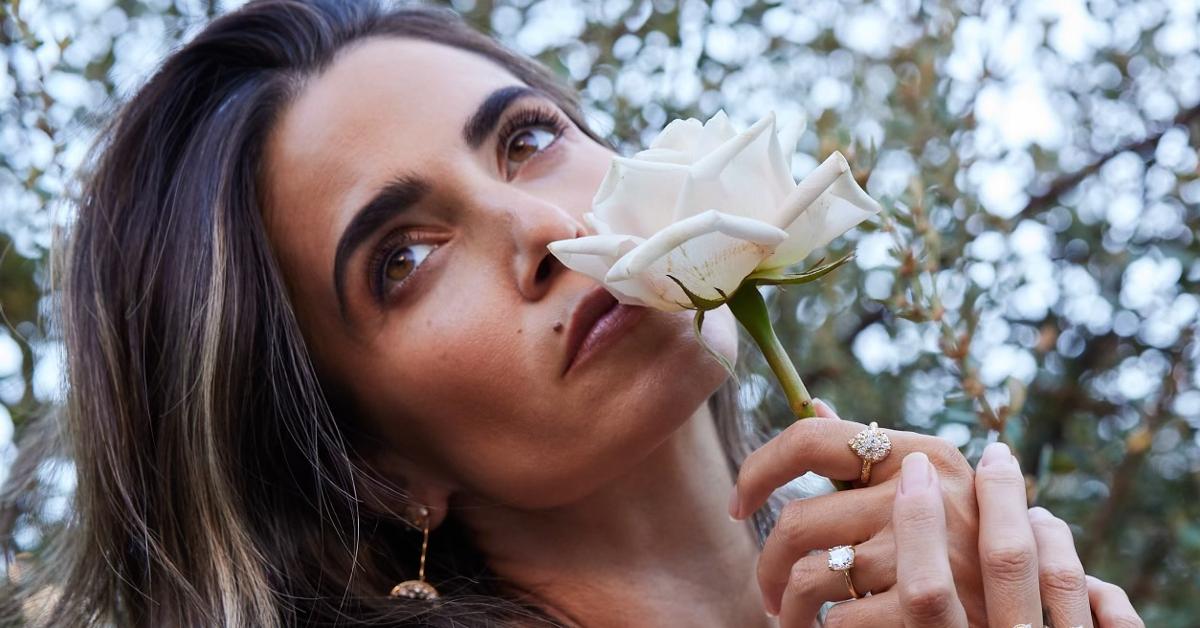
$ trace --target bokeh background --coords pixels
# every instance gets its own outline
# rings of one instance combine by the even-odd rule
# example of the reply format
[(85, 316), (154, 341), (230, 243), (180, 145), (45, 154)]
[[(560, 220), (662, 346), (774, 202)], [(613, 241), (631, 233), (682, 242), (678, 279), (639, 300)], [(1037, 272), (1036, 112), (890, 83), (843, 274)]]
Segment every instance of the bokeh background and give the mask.
[[(641, 148), (673, 117), (708, 118), (721, 108), (743, 129), (768, 111), (809, 120), (792, 167), (799, 179), (835, 149), (847, 155), (864, 187), (886, 207), (883, 216), (832, 245), (830, 256), (856, 250), (856, 261), (825, 282), (770, 292), (777, 327), (810, 389), (848, 416), (942, 436), (974, 459), (987, 441), (1002, 438), (1018, 448), (1032, 498), (1072, 523), (1087, 570), (1126, 588), (1150, 626), (1194, 626), (1200, 614), (1200, 299), (1200, 168), (1200, 30), (1197, 1), (1029, 0), (1023, 2), (796, 0), (622, 0), (582, 2), (563, 0), (457, 0), (449, 5), (507, 44), (542, 60), (582, 92), (589, 120), (628, 154)], [(0, 383), (0, 479), (29, 418), (61, 399), (64, 381), (47, 280), (52, 225), (70, 223), (75, 176), (97, 127), (172, 49), (210, 19), (239, 3), (156, 0), (5, 0), (0, 15)], [(784, 400), (760, 357), (745, 351), (742, 405), (781, 426), (789, 421)], [(35, 557), (45, 533), (68, 513), (72, 481), (69, 464), (41, 477), (59, 496), (19, 527), (18, 543)]]

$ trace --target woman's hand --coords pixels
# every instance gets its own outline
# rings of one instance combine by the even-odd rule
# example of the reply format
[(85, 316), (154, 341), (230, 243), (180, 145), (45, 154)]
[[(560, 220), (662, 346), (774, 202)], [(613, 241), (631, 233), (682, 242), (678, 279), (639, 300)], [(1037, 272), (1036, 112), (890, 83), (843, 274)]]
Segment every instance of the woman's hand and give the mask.
[[(809, 628), (824, 602), (850, 599), (850, 592), (842, 574), (828, 569), (826, 548), (849, 544), (857, 549), (852, 583), (859, 594), (882, 593), (852, 603), (857, 607), (854, 621), (842, 625), (862, 626), (893, 625), (899, 616), (895, 590), (897, 564), (891, 518), (901, 460), (910, 452), (923, 451), (939, 472), (945, 502), (943, 548), (956, 583), (958, 599), (972, 625), (983, 625), (986, 621), (978, 547), (978, 517), (972, 468), (959, 451), (941, 438), (881, 428), (891, 438), (892, 454), (874, 465), (867, 487), (788, 502), (781, 512), (758, 560), (757, 577), (767, 611), (780, 616), (780, 626)], [(809, 470), (833, 479), (858, 480), (863, 462), (848, 446), (849, 440), (868, 426), (840, 419), (825, 403), (815, 402), (818, 417), (797, 421), (747, 457), (741, 466), (730, 507), (730, 515), (742, 519), (761, 507), (775, 489)]]
[[(1144, 626), (1122, 589), (1085, 575), (1068, 525), (1042, 508), (1027, 509), (1025, 484), (1016, 459), (1004, 444), (996, 443), (988, 446), (976, 471), (975, 490), (980, 508), (979, 545), (987, 607), (988, 627), (1042, 626), (1044, 608), (1049, 625), (1059, 628), (1132, 628)], [(937, 472), (922, 453), (912, 453), (903, 459), (901, 477), (896, 490), (892, 519), (897, 567), (898, 621), (908, 628), (965, 628), (970, 625), (957, 593), (947, 554), (947, 539), (941, 483)], [(867, 600), (859, 600), (835, 606), (826, 621), (837, 619), (840, 625), (859, 625), (855, 607)]]

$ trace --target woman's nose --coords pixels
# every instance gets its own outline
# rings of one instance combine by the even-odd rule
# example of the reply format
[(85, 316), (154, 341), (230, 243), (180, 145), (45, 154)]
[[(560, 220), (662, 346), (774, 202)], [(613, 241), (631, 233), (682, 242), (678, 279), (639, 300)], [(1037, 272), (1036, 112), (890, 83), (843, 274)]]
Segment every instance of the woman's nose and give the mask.
[(517, 247), (515, 258), (515, 270), (519, 292), (528, 300), (537, 300), (543, 297), (558, 276), (569, 270), (548, 250), (547, 245), (553, 241), (589, 235), (587, 228), (573, 213), (546, 201), (527, 197), (522, 206), (513, 209), (510, 223), (514, 232), (513, 237)]

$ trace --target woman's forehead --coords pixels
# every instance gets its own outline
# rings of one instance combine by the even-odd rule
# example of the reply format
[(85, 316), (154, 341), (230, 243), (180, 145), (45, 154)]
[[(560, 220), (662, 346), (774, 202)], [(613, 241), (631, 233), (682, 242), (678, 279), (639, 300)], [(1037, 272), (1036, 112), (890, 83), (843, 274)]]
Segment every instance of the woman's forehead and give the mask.
[(344, 50), (322, 74), (310, 78), (279, 118), (266, 143), (264, 171), (264, 218), (274, 239), (282, 240), (282, 251), (319, 251), (320, 259), (332, 259), (332, 240), (327, 234), (340, 232), (354, 208), (366, 201), (382, 185), (402, 170), (425, 170), (433, 177), (439, 164), (462, 163), (473, 156), (461, 138), (461, 127), (483, 98), (497, 87), (521, 83), (510, 72), (480, 55), (441, 44), (406, 38), (372, 38)]
[(280, 117), (267, 148), (268, 161), (291, 172), (304, 171), (326, 175), (361, 176), (363, 169), (376, 167), (363, 159), (409, 155), (418, 160), (431, 152), (441, 155), (454, 148), (467, 149), (456, 134), (463, 121), (485, 95), (498, 86), (521, 82), (499, 65), (474, 53), (429, 41), (397, 38), (372, 38), (342, 51), (323, 73), (310, 79)]

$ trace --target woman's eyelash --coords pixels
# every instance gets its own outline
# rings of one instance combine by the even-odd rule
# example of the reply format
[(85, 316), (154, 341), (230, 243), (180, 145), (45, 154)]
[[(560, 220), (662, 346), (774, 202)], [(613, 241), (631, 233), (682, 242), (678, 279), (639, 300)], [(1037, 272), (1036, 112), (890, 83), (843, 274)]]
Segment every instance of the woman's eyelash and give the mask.
[[(368, 263), (368, 279), (371, 292), (377, 301), (383, 303), (385, 296), (385, 276), (386, 266), (395, 252), (422, 240), (424, 237), (419, 231), (401, 228), (382, 238), (379, 245), (373, 250)], [(399, 282), (400, 285), (407, 283), (420, 268), (419, 264), (408, 276)]]
[[(543, 106), (534, 105), (524, 107), (509, 117), (498, 133), (499, 141), (499, 150), (503, 157), (506, 153), (510, 142), (519, 132), (532, 127), (544, 127), (552, 130), (556, 140), (567, 130), (568, 124), (554, 111)], [(403, 248), (421, 240), (423, 236), (413, 230), (399, 229), (381, 239), (380, 244), (372, 251), (368, 264), (368, 280), (371, 292), (377, 301), (381, 303), (385, 300), (386, 279), (384, 275), (387, 264), (394, 253)], [(402, 285), (410, 280), (413, 274), (419, 271), (419, 267), (398, 283)]]
[(502, 159), (506, 154), (510, 141), (519, 132), (531, 127), (546, 127), (553, 130), (556, 140), (569, 127), (557, 113), (543, 106), (534, 105), (520, 109), (510, 117), (502, 127), (498, 135), (499, 139), (498, 144)]

